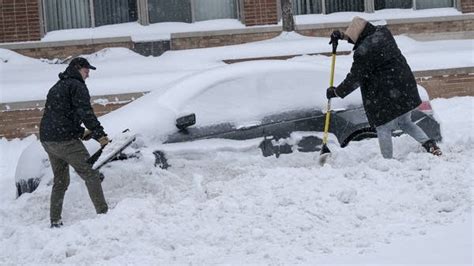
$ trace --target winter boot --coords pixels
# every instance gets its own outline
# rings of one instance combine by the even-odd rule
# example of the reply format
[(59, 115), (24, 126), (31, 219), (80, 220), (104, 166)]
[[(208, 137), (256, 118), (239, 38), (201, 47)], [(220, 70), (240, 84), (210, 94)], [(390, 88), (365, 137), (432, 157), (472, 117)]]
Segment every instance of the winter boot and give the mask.
[(422, 145), (427, 151), (428, 152), (434, 154), (432, 155), (441, 156), (442, 154), (442, 153), (439, 147), (437, 146), (435, 141), (433, 140), (429, 140), (422, 144)]
[(59, 228), (63, 226), (63, 224), (61, 220), (57, 221), (52, 221), (51, 224), (50, 228)]

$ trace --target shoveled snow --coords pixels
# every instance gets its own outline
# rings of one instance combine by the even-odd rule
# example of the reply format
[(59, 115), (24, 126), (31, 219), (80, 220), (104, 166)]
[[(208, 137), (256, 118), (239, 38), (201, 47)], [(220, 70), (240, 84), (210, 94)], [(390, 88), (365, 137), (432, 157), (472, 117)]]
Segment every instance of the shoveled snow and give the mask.
[[(472, 163), (473, 143), (473, 118), (460, 113), (472, 112), (473, 97), (432, 100), (437, 119), (441, 122), (444, 141), (441, 146), (445, 154), (441, 157), (430, 156), (411, 138), (404, 136), (395, 139), (395, 160), (381, 159), (376, 139), (356, 142), (343, 149), (331, 146), (333, 157), (323, 168), (317, 165), (318, 153), (298, 153), (266, 158), (262, 157), (252, 141), (244, 142), (221, 140), (200, 141), (193, 152), (180, 153), (169, 148), (169, 163), (173, 166), (166, 171), (154, 167), (150, 150), (142, 149), (143, 159), (112, 163), (103, 170), (106, 178), (103, 184), (106, 197), (111, 209), (107, 215), (95, 215), (84, 184), (76, 174), (72, 174), (70, 186), (66, 194), (63, 216), (65, 226), (57, 231), (49, 229), (49, 201), (51, 176), (45, 179), (34, 193), (24, 195), (16, 200), (13, 176), (16, 159), (21, 151), (32, 139), (6, 141), (0, 140), (2, 155), (1, 165), (0, 194), (0, 264), (48, 264), (57, 263), (80, 264), (165, 264), (178, 263), (208, 264), (223, 263), (304, 264), (325, 263), (426, 263), (465, 264), (472, 264), (472, 181), (474, 175)], [(216, 144), (228, 146), (226, 150), (205, 149)], [(193, 143), (180, 145), (193, 149)]]

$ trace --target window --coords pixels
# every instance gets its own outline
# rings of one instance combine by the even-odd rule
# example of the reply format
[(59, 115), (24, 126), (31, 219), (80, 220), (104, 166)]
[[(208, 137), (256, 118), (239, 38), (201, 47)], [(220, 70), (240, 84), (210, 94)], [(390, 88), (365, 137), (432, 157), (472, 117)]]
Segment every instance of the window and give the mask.
[(150, 23), (165, 22), (186, 22), (188, 23), (192, 21), (191, 4), (191, 0), (148, 0), (148, 7)]
[(43, 5), (44, 10), (46, 26), (46, 31), (51, 31), (56, 30), (76, 28), (86, 28), (91, 26), (89, 0), (72, 0), (68, 1), (60, 0), (43, 0), (44, 6)]
[(453, 7), (454, 5), (454, 1), (452, 0), (416, 0), (416, 9), (423, 9), (434, 8), (449, 7)]
[(233, 19), (237, 18), (237, 4), (235, 0), (192, 0), (193, 5), (194, 17), (194, 21), (198, 21), (216, 19), (233, 18)]
[(318, 14), (322, 13), (322, 1), (320, 0), (293, 0), (293, 12), (295, 15), (310, 14)]
[(342, 12), (351, 11), (360, 12), (364, 12), (364, 0), (353, 0), (349, 1), (345, 0), (327, 0), (325, 1), (326, 9), (326, 13)]
[(375, 0), (375, 10), (377, 10), (389, 8), (395, 8), (408, 9), (413, 7), (413, 1), (411, 0)]
[[(111, 24), (128, 22), (137, 20), (137, 11), (136, 0), (66, 0), (43, 0), (43, 7), (47, 32), (57, 30), (76, 28), (85, 28)], [(94, 14), (94, 20), (91, 19), (91, 14)]]
[(137, 5), (136, 0), (95, 0), (94, 3), (95, 26), (100, 26), (110, 24), (115, 24), (133, 21), (137, 21)]
[(449, 7), (454, 7), (454, 0), (349, 0), (293, 0), (293, 12), (295, 15), (312, 14), (320, 14), (324, 12), (325, 14), (340, 12), (348, 12), (352, 11), (357, 12), (363, 12), (365, 11), (370, 12), (370, 10), (365, 10), (365, 3), (367, 3), (367, 9), (373, 7), (377, 10), (393, 8), (402, 9), (413, 9), (411, 8), (420, 9), (434, 8)]
[(388, 8), (413, 8), (415, 4), (416, 9), (438, 8), (445, 7), (454, 7), (454, 0), (375, 0), (375, 9), (378, 10)]
[(231, 18), (237, 18), (237, 5), (236, 0), (148, 0), (148, 7), (150, 23), (165, 22), (185, 22), (190, 23), (190, 22), (214, 19)]

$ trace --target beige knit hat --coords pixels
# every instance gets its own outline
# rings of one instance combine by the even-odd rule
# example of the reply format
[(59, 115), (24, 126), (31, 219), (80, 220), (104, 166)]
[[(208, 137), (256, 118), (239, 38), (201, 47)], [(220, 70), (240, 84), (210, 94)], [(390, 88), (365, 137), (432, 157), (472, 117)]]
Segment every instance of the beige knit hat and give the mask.
[(356, 43), (361, 33), (364, 29), (367, 23), (367, 21), (357, 16), (356, 17), (355, 16), (345, 32), (344, 33), (346, 41), (348, 37), (355, 43)]

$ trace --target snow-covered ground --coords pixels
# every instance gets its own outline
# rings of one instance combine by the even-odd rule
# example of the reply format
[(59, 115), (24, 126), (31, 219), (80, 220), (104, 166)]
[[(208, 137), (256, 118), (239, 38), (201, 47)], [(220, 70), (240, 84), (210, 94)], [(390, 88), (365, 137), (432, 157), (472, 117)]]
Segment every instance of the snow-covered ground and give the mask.
[(197, 143), (204, 148), (199, 152), (170, 156), (169, 163), (173, 166), (167, 170), (155, 169), (152, 162), (146, 160), (117, 162), (104, 169), (104, 190), (111, 209), (107, 215), (95, 215), (83, 183), (75, 173), (66, 195), (63, 216), (65, 226), (57, 231), (49, 229), (49, 196), (51, 188), (49, 178), (43, 181), (35, 192), (15, 199), (14, 174), (17, 159), (22, 149), (34, 139), (0, 141), (2, 151), (0, 189), (0, 264), (44, 264), (57, 263), (80, 264), (150, 264), (191, 263), (206, 264), (225, 263), (304, 264), (327, 263), (372, 263), (377, 266), (383, 263), (471, 264), (473, 251), (472, 238), (473, 125), (473, 118), (462, 114), (472, 113), (473, 97), (450, 98), (432, 101), (436, 115), (442, 126), (444, 156), (438, 157), (425, 153), (413, 139), (403, 136), (395, 139), (395, 160), (385, 160), (380, 157), (376, 140), (356, 142), (343, 149), (332, 147), (333, 156), (330, 163), (321, 168), (317, 163), (318, 153), (298, 153), (266, 158), (262, 157), (259, 150), (233, 149), (217, 152), (207, 152), (204, 147), (212, 145), (212, 141)]
[[(63, 216), (65, 226), (57, 231), (49, 229), (49, 199), (52, 177), (45, 178), (36, 191), (15, 199), (14, 175), (20, 153), (37, 138), (31, 137), (21, 140), (0, 140), (0, 264), (137, 264), (239, 264), (246, 263), (269, 264), (416, 264), (473, 265), (472, 225), (474, 112), (474, 97), (459, 97), (448, 99), (433, 99), (432, 104), (444, 138), (440, 145), (445, 154), (441, 158), (429, 155), (411, 138), (404, 136), (394, 139), (395, 159), (386, 161), (380, 155), (375, 139), (352, 143), (343, 149), (331, 145), (332, 159), (322, 168), (317, 163), (319, 153), (298, 153), (266, 158), (262, 157), (259, 150), (227, 140), (209, 140), (188, 144), (194, 152), (170, 154), (168, 171), (155, 168), (150, 160), (130, 160), (112, 163), (105, 170), (104, 192), (111, 209), (107, 215), (96, 215), (83, 183), (74, 172), (66, 195)], [(170, 51), (157, 58), (140, 56), (126, 49), (106, 49), (86, 57), (98, 68), (87, 82), (92, 95), (142, 91), (164, 91), (185, 77), (224, 65), (222, 59), (322, 52), (328, 52), (330, 48), (325, 38), (311, 38), (293, 34), (285, 34), (271, 40), (242, 45), (182, 51)], [(43, 100), (65, 65), (58, 65), (20, 56), (0, 48), (0, 103), (33, 100)], [(398, 36), (396, 40), (414, 70), (473, 66), (473, 40), (417, 42), (405, 36)], [(329, 57), (305, 55), (290, 60), (326, 66), (329, 74)], [(338, 56), (335, 73), (343, 77), (352, 62), (351, 56)], [(236, 148), (217, 151), (209, 149), (217, 141)], [(315, 82), (315, 88), (323, 93), (328, 83)], [(341, 42), (340, 50), (350, 50), (351, 46)], [(137, 118), (124, 116), (124, 121)]]

